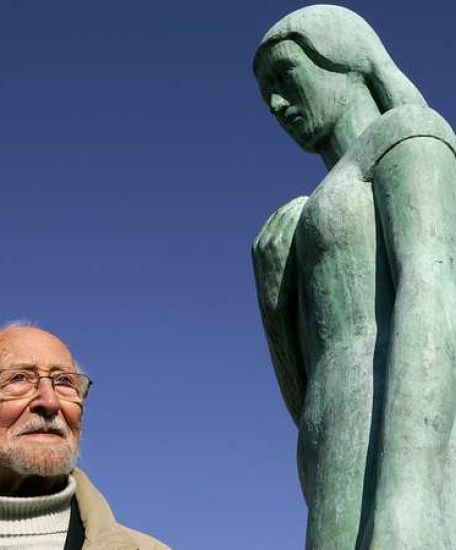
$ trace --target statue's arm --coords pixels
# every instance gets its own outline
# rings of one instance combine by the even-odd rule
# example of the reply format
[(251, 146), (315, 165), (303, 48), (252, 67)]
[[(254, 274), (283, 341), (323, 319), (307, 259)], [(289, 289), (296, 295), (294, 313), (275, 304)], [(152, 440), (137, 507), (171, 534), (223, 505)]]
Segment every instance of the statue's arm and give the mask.
[[(427, 529), (425, 540), (435, 540), (432, 535), (434, 527), (427, 510), (438, 509), (438, 484), (434, 483), (431, 473), (438, 462), (443, 459), (455, 414), (456, 378), (455, 374), (456, 342), (455, 334), (456, 292), (455, 254), (456, 250), (456, 164), (454, 152), (445, 143), (434, 137), (413, 137), (397, 144), (383, 156), (374, 170), (373, 189), (376, 210), (382, 230), (395, 289), (395, 303), (391, 320), (389, 350), (386, 368), (386, 382), (378, 483), (375, 508), (374, 531), (371, 548), (418, 548), (420, 538)], [(400, 494), (401, 498), (390, 499), (391, 494)]]
[(253, 246), (253, 259), (259, 306), (273, 364), (280, 388), (288, 409), (295, 422), (298, 423), (302, 407), (306, 382), (305, 371), (298, 334), (298, 303), (297, 270), (294, 243), (295, 229), (307, 197), (299, 197), (282, 207), (270, 217), (260, 232)]

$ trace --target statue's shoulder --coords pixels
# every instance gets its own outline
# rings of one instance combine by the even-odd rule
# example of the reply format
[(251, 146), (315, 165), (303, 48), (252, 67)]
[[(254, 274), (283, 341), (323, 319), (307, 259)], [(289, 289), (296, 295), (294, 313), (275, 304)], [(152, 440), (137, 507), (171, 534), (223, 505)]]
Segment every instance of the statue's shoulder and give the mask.
[(432, 137), (443, 142), (456, 154), (456, 137), (449, 123), (437, 112), (429, 108), (416, 105), (404, 105), (386, 112), (367, 128), (350, 154), (352, 158), (360, 168), (365, 178), (369, 180), (376, 165), (387, 152), (400, 142), (415, 137)]

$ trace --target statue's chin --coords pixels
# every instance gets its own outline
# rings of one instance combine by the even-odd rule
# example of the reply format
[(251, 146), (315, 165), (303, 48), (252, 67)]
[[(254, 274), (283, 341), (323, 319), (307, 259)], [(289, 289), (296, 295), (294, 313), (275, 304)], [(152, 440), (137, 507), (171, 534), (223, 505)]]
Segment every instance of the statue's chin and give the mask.
[(322, 143), (325, 141), (325, 137), (329, 134), (327, 132), (317, 127), (312, 127), (310, 128), (302, 123), (285, 129), (287, 132), (298, 145), (307, 152), (315, 153), (319, 153), (322, 147)]
[(317, 144), (318, 140), (318, 136), (314, 133), (310, 134), (296, 131), (292, 132), (290, 130), (289, 134), (293, 139), (301, 148), (307, 152), (315, 153), (318, 152)]

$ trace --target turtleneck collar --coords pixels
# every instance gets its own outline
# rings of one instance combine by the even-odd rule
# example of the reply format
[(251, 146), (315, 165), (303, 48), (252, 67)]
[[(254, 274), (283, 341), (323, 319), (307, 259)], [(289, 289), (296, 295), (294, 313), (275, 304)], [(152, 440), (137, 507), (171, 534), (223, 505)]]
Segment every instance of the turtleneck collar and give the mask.
[(0, 535), (26, 535), (63, 532), (67, 532), (71, 502), (76, 490), (76, 481), (70, 474), (66, 487), (60, 492), (48, 495), (29, 497), (20, 497), (0, 496)]

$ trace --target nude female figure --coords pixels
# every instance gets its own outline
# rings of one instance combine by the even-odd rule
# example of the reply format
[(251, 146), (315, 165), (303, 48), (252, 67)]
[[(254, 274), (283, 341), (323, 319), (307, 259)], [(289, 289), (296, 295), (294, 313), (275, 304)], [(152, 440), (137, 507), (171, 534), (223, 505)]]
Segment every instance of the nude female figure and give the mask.
[(263, 98), (280, 124), (303, 149), (320, 154), (330, 172), (309, 197), (298, 197), (271, 215), (254, 243), (253, 253), (260, 309), (276, 374), (285, 401), (298, 429), (298, 468), (308, 510), (307, 550), (454, 550), (456, 546), (456, 471), (454, 422), (456, 411), (456, 276), (454, 262), (456, 246), (456, 138), (445, 120), (429, 108), (420, 93), (398, 69), (369, 25), (352, 11), (336, 6), (309, 6), (287, 16), (271, 28), (261, 42), (253, 64)]

